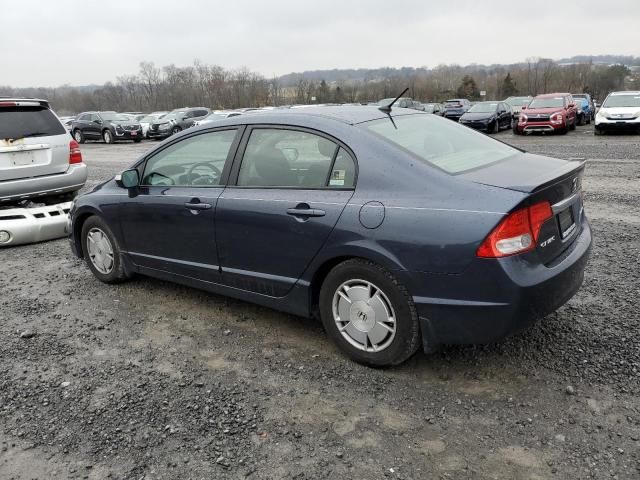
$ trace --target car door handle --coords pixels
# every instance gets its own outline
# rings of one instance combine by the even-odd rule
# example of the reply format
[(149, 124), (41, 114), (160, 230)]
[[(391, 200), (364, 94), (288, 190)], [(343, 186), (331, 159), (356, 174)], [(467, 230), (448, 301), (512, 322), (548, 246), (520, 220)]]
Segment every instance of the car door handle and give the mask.
[(211, 209), (212, 205), (207, 203), (193, 202), (187, 202), (183, 205), (187, 208), (191, 210), (204, 210)]
[(297, 207), (293, 208), (287, 209), (286, 213), (293, 216), (300, 217), (321, 217), (326, 215), (326, 212), (324, 210), (307, 208), (301, 208)]

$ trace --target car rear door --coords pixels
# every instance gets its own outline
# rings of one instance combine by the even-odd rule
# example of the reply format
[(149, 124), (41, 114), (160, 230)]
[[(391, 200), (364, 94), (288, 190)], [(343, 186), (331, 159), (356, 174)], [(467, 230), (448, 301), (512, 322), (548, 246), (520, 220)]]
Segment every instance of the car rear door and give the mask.
[(215, 226), (215, 215), (218, 199), (223, 190), (226, 176), (225, 166), (228, 165), (237, 145), (238, 127), (227, 127), (216, 131), (201, 132), (182, 138), (151, 154), (138, 169), (141, 175), (140, 185), (136, 192), (121, 202), (119, 216), (125, 250), (136, 265), (148, 269), (209, 282), (218, 282), (220, 277), (217, 253)]
[(237, 288), (280, 298), (288, 293), (325, 242), (353, 193), (355, 182), (356, 163), (348, 148), (331, 138), (293, 127), (255, 126), (246, 131), (234, 163), (229, 184), (219, 199), (216, 218), (219, 257), (224, 283)]
[(0, 182), (12, 180), (64, 173), (69, 167), (69, 144), (71, 139), (63, 125), (50, 109), (35, 102), (6, 102), (0, 101)]

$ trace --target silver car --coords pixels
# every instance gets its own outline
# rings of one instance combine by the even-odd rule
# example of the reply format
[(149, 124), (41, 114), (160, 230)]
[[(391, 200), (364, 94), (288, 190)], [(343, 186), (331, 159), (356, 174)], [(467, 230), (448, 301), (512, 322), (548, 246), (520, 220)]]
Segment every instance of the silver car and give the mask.
[(60, 212), (50, 208), (44, 214), (24, 207), (24, 201), (29, 200), (49, 206), (71, 201), (87, 180), (87, 168), (82, 158), (78, 143), (71, 137), (59, 119), (51, 110), (47, 100), (0, 98), (0, 246), (52, 238), (51, 235), (58, 232), (61, 221), (52, 218), (60, 216)]

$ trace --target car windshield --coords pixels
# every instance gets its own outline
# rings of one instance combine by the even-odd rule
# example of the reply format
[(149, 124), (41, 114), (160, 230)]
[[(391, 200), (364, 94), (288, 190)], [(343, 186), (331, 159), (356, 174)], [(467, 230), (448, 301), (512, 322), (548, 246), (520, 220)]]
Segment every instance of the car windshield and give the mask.
[(179, 113), (183, 113), (181, 112), (177, 112), (175, 113), (169, 113), (161, 117), (159, 120), (166, 121), (173, 120), (176, 118), (176, 114)]
[(637, 94), (619, 95), (611, 95), (607, 97), (602, 107), (606, 108), (625, 107), (640, 107), (640, 94), (636, 93)]
[(208, 115), (202, 120), (212, 121), (227, 119), (227, 115), (218, 113), (212, 113)]
[(426, 163), (433, 165), (451, 174), (456, 174), (488, 165), (514, 156), (519, 151), (512, 147), (487, 137), (487, 136), (437, 116), (420, 114), (393, 118), (393, 122), (386, 118), (361, 124), (364, 128), (385, 140), (410, 153)]
[(505, 100), (505, 102), (512, 106), (522, 106), (526, 104), (530, 101), (530, 97), (510, 97)]
[(132, 121), (132, 118), (130, 116), (122, 114), (106, 113), (100, 113), (101, 118), (105, 121), (113, 122), (114, 121)]
[(0, 110), (0, 139), (18, 139), (28, 137), (35, 137), (65, 134), (68, 133), (61, 123), (52, 112), (48, 109), (40, 107), (2, 107)]
[(140, 119), (140, 122), (143, 123), (150, 123), (162, 117), (162, 115), (147, 115)]
[(564, 107), (564, 102), (563, 97), (546, 97), (542, 98), (534, 98), (528, 106), (528, 108), (545, 108)]
[(473, 113), (491, 113), (496, 111), (497, 109), (497, 103), (480, 103), (473, 105), (468, 111), (468, 112)]

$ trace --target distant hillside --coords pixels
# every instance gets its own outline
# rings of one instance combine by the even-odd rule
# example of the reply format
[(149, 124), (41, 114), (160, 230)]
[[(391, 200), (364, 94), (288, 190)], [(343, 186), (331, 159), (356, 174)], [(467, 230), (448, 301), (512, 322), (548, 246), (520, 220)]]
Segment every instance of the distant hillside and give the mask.
[[(344, 69), (314, 70), (285, 74), (278, 78), (282, 86), (295, 86), (301, 79), (318, 82), (324, 79), (327, 83), (338, 82), (364, 82), (372, 80), (380, 80), (392, 77), (409, 77), (419, 73), (425, 73), (430, 70), (425, 67), (407, 67), (395, 68), (386, 67), (370, 69)], [(577, 55), (572, 57), (554, 60), (558, 63), (586, 63), (591, 62), (595, 64), (623, 64), (628, 66), (640, 65), (640, 57), (617, 55)], [(506, 70), (515, 66), (526, 64), (526, 61), (513, 64), (494, 64), (488, 65), (474, 64), (463, 66), (457, 66), (462, 73), (481, 70), (489, 71)]]

